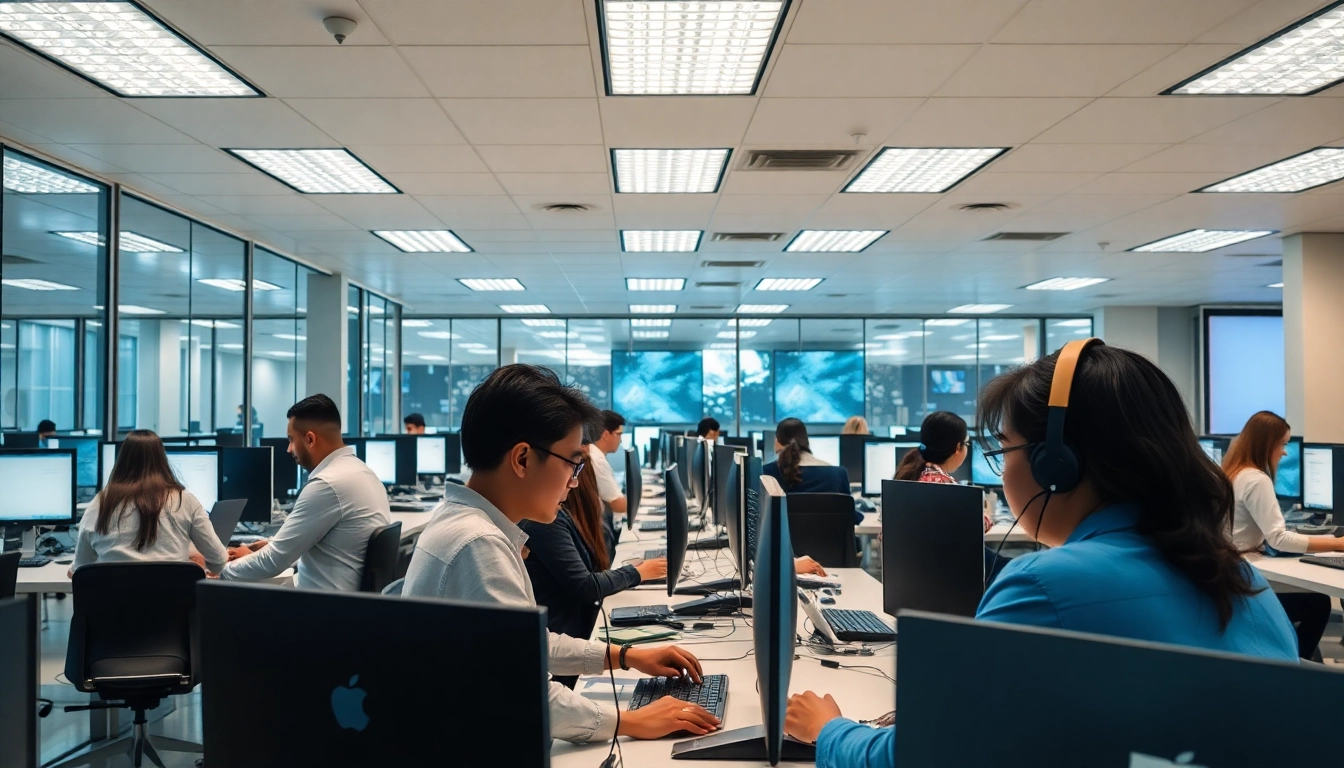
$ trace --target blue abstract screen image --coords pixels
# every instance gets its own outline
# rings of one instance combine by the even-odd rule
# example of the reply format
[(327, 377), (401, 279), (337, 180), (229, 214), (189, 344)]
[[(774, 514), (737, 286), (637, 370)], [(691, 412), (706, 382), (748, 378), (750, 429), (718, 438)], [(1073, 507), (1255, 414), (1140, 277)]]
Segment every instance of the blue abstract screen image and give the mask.
[(843, 423), (851, 416), (864, 414), (864, 362), (862, 353), (851, 351), (822, 351), (778, 352), (774, 352), (775, 397), (775, 421), (793, 417), (808, 423)]
[(1302, 492), (1301, 478), (1302, 462), (1302, 442), (1298, 437), (1288, 443), (1285, 447), (1286, 456), (1281, 459), (1275, 477), (1275, 490), (1277, 496), (1293, 499), (1301, 498)]
[(612, 352), (613, 409), (634, 423), (697, 423), (702, 416), (703, 366), (701, 352), (669, 351)]
[(740, 401), (741, 420), (744, 425), (753, 424), (771, 424), (773, 416), (772, 359), (768, 350), (740, 350), (739, 363), (741, 380)]

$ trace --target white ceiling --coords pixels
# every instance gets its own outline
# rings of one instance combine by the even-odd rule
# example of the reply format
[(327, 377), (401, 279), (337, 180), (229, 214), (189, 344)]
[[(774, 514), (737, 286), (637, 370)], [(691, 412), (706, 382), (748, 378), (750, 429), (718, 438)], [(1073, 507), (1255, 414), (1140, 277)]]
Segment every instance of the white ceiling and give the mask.
[[(1134, 254), (1124, 250), (1187, 229), (1218, 227), (1344, 232), (1344, 183), (1296, 195), (1194, 195), (1191, 190), (1318, 145), (1344, 145), (1344, 86), (1307, 98), (1157, 96), (1159, 92), (1327, 4), (1315, 0), (794, 0), (756, 97), (605, 97), (594, 0), (338, 0), (331, 2), (152, 0), (147, 5), (269, 94), (267, 99), (120, 99), (9, 43), (0, 43), (0, 137), (88, 170), (405, 301), (413, 313), (495, 314), (499, 303), (544, 303), (557, 313), (624, 313), (631, 302), (731, 308), (740, 303), (787, 303), (798, 313), (937, 313), (966, 302), (1015, 304), (1012, 314), (1081, 312), (1106, 304), (1186, 305), (1209, 302), (1276, 302), (1278, 242), (1274, 237), (1204, 255)], [(755, 148), (861, 148), (867, 157), (883, 145), (1012, 147), (983, 171), (945, 195), (839, 195), (852, 172), (729, 172), (718, 195), (613, 195), (608, 150), (617, 147), (732, 147), (736, 158)], [(223, 147), (321, 147), (346, 146), (406, 193), (398, 196), (301, 196), (219, 150)], [(621, 253), (620, 228), (785, 232), (780, 244), (736, 246), (704, 242), (698, 254)], [(891, 229), (891, 233), (862, 254), (783, 254), (783, 244), (802, 228)], [(374, 229), (451, 228), (478, 252), (470, 254), (403, 254), (367, 231)], [(628, 276), (743, 281), (742, 289), (627, 294)], [(1072, 293), (1026, 292), (1020, 286), (1053, 276), (1099, 276), (1115, 281)], [(808, 293), (760, 294), (749, 289), (762, 276), (826, 278)], [(454, 280), (461, 277), (519, 277), (527, 293), (472, 294)], [(1053, 243), (985, 243), (982, 238), (1000, 230), (1071, 232)], [(344, 46), (336, 46), (320, 23), (335, 12), (360, 21)], [(700, 262), (725, 256), (766, 261), (760, 269), (708, 269)], [(558, 214), (538, 210), (557, 201), (591, 204), (592, 213)], [(1009, 203), (1006, 212), (970, 214), (956, 207), (979, 202)]]

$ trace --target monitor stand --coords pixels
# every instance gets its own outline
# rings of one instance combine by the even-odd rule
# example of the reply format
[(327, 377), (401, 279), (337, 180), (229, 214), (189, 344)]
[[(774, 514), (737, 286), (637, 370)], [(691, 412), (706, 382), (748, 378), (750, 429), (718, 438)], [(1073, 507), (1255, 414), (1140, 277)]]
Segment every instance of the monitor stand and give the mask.
[[(706, 736), (674, 744), (671, 755), (673, 759), (692, 760), (731, 760), (761, 762), (767, 761), (764, 724), (714, 733)], [(816, 747), (785, 737), (780, 760), (791, 762), (814, 762), (816, 758)]]
[(740, 589), (741, 585), (737, 577), (689, 584), (675, 588), (674, 594), (685, 595), (708, 595), (736, 590)]
[(25, 559), (36, 555), (36, 526), (13, 523), (0, 525), (0, 552), (20, 551)]

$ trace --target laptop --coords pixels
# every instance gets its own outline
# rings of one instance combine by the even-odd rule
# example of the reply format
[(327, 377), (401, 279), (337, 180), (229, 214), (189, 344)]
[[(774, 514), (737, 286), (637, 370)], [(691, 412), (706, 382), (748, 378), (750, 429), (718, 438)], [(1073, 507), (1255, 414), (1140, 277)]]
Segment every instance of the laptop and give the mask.
[[(325, 768), (336, 766), (548, 766), (551, 746), (548, 706), (547, 641), (544, 609), (533, 607), (506, 607), (356, 593), (333, 593), (202, 580), (197, 591), (205, 752), (210, 768)], [(508, 663), (479, 663), (486, 659), (507, 659)], [(500, 723), (507, 714), (507, 739)]]
[(213, 529), (223, 545), (227, 548), (242, 515), (248, 500), (244, 499), (217, 500), (212, 507), (209, 515)]

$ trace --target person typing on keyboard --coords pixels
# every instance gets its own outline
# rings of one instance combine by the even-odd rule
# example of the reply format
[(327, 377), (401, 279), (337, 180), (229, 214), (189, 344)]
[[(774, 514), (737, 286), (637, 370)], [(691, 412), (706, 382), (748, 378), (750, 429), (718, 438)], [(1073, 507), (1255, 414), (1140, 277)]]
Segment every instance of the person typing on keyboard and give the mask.
[[(388, 593), (505, 605), (534, 606), (535, 598), (522, 553), (528, 537), (518, 525), (523, 520), (550, 525), (590, 457), (582, 442), (582, 426), (595, 420), (598, 412), (577, 389), (564, 386), (552, 370), (528, 365), (509, 365), (496, 370), (472, 392), (463, 414), (461, 437), (464, 457), (473, 474), (465, 486), (446, 486), (444, 499), (419, 539), (405, 579), (389, 587)], [(548, 690), (552, 737), (574, 742), (605, 741), (618, 734), (638, 738), (657, 738), (681, 731), (702, 735), (718, 729), (719, 719), (699, 705), (667, 696), (618, 718), (613, 706), (596, 703), (552, 680)], [(616, 667), (701, 683), (703, 670), (696, 656), (676, 646), (648, 647), (619, 646), (551, 633), (548, 640), (549, 670), (555, 675), (597, 674)]]

